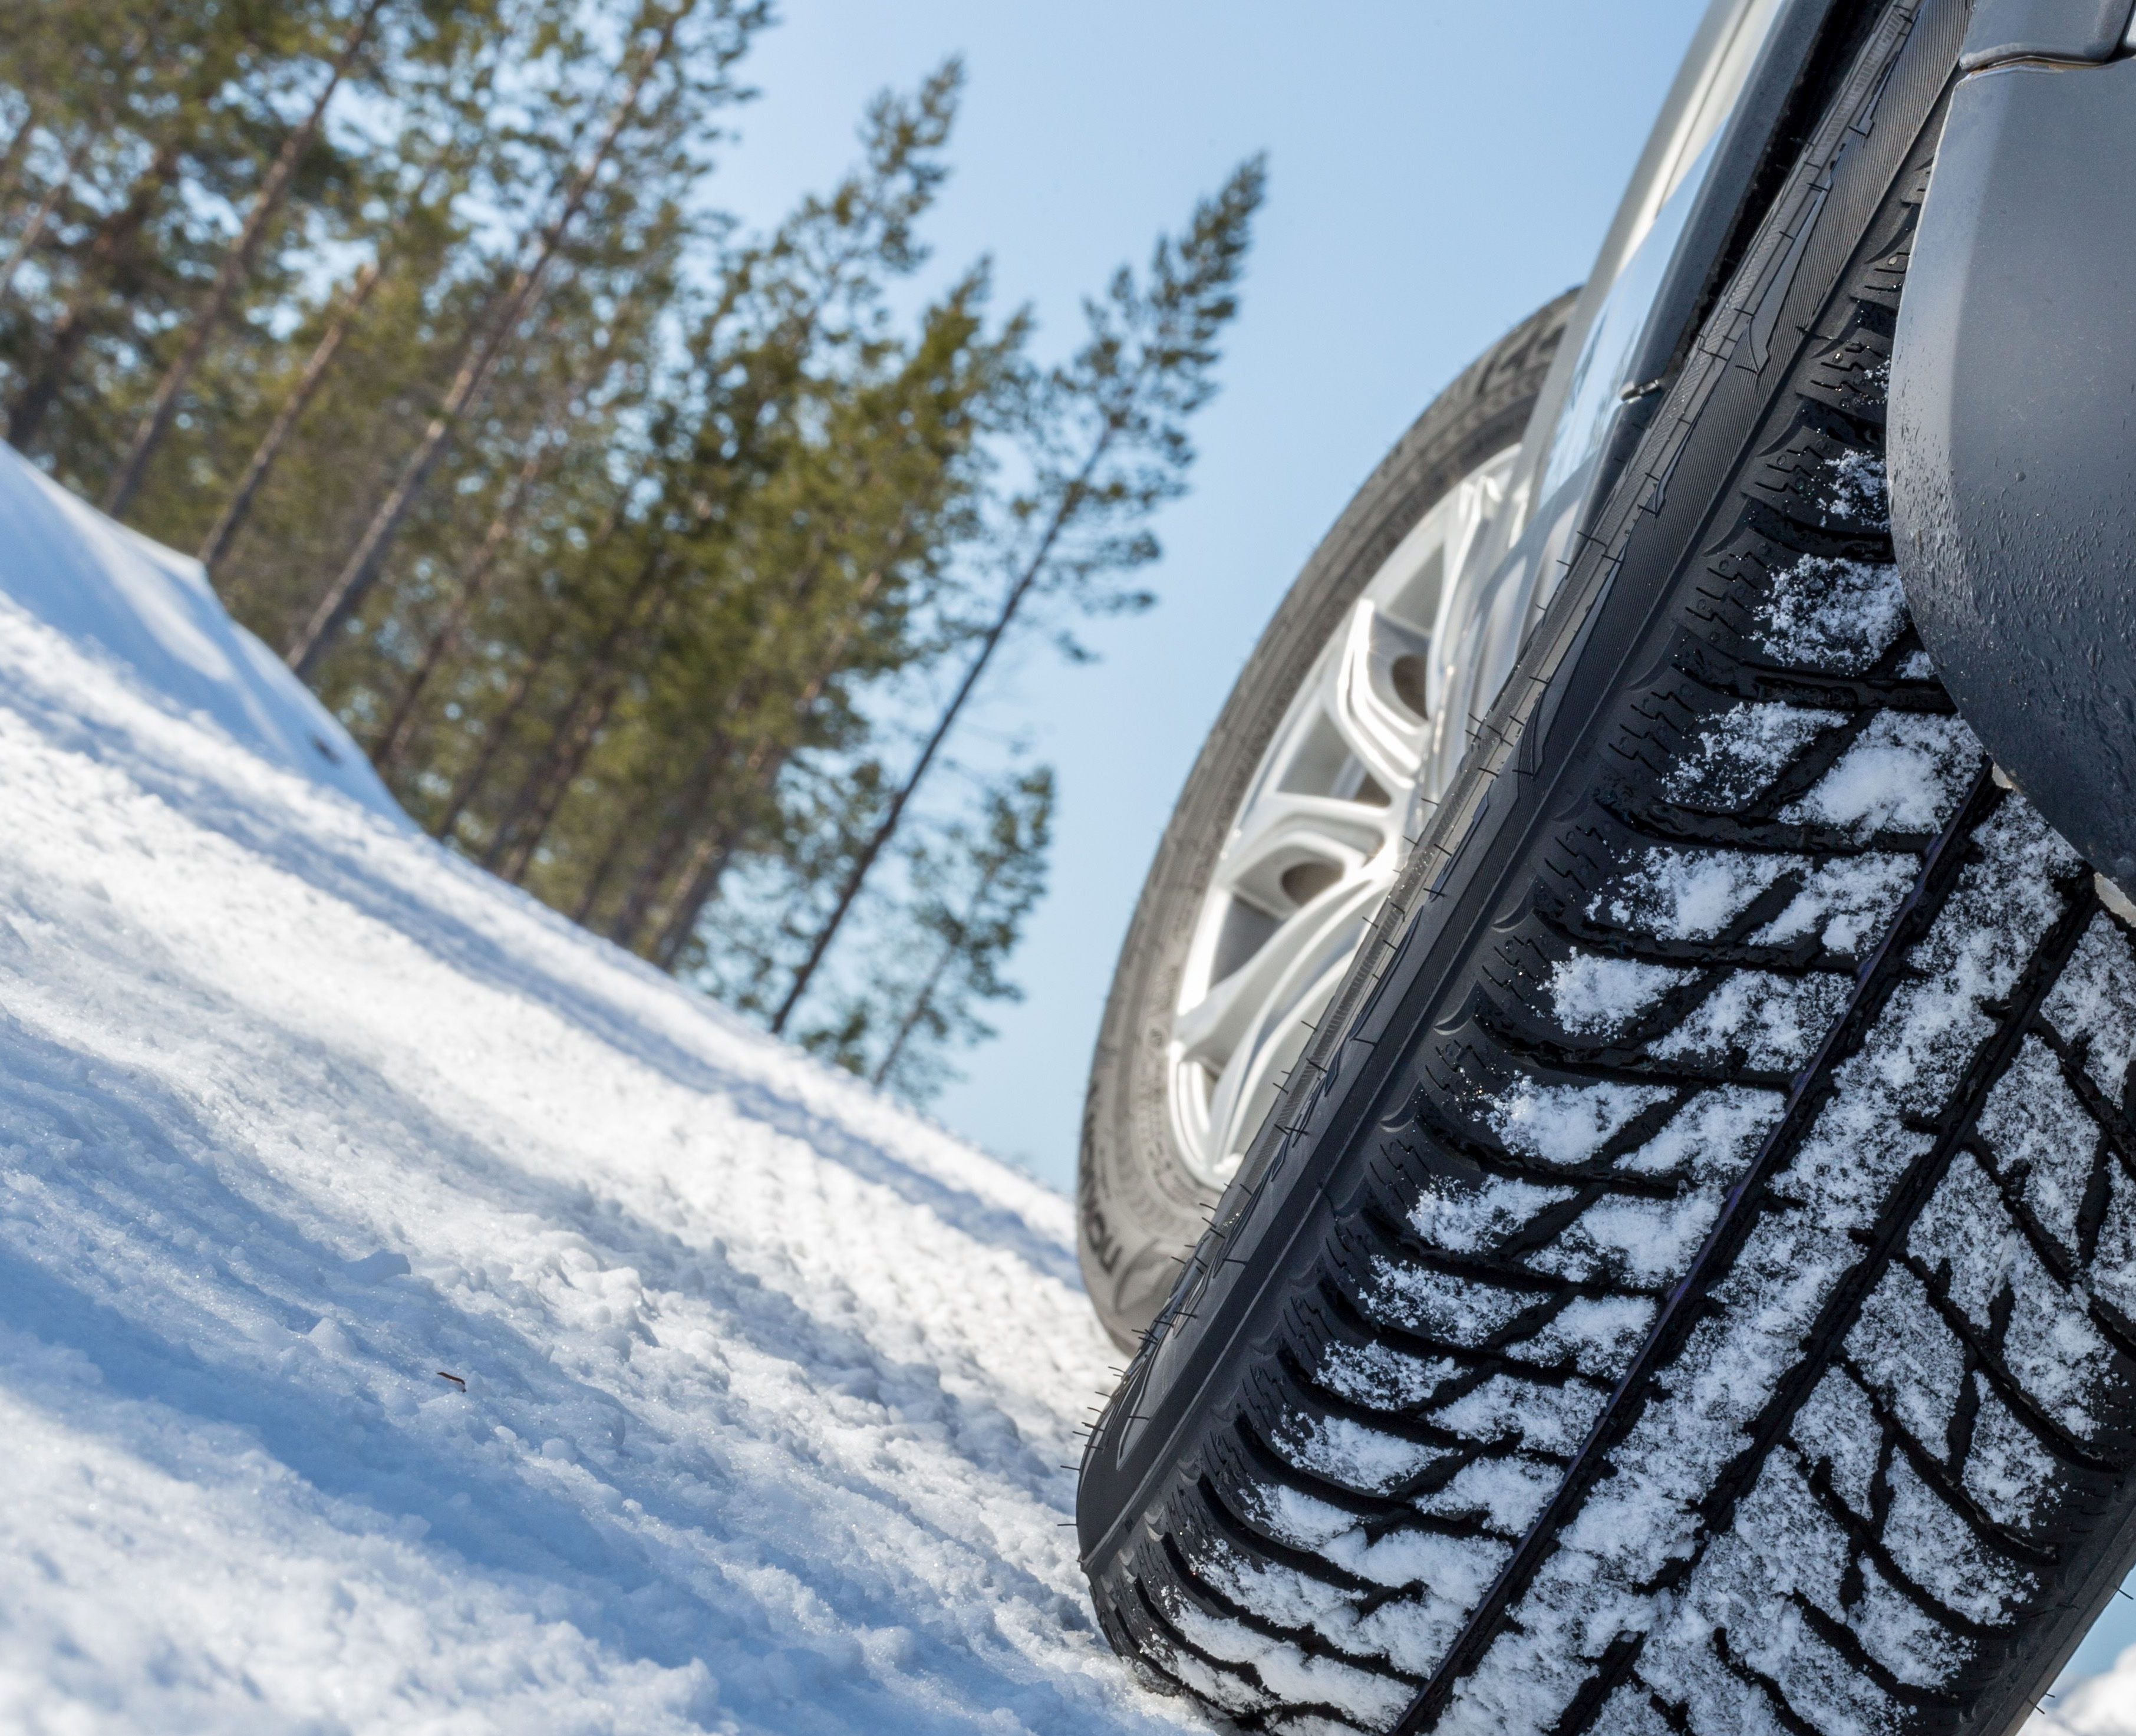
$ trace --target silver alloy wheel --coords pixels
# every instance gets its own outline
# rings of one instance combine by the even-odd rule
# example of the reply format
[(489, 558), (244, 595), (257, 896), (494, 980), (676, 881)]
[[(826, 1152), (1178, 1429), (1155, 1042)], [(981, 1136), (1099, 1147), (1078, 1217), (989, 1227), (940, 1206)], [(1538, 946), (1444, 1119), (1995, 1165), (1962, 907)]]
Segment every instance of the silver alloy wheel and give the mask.
[(1368, 475), (1311, 554), (1259, 637), (1184, 781), (1137, 899), (1095, 1043), (1077, 1178), (1078, 1258), (1097, 1312), (1114, 1341), (1129, 1347), (1162, 1303), (1236, 1160), (1323, 1003), (1418, 824), (1408, 792), (1420, 758), (1430, 785), (1444, 756), (1420, 715), (1449, 672), (1467, 667), (1478, 595), (1473, 575), (1502, 542), (1502, 523), (1483, 524), (1502, 492), (1512, 502), (1522, 473), (1506, 455), (1522, 437), (1557, 360), (1575, 296), (1568, 292), (1514, 326), (1437, 394)]
[(1416, 803), (1429, 729), (1426, 708), (1434, 629), (1440, 623), (1445, 587), (1501, 503), (1518, 448), (1488, 458), (1449, 490), (1389, 555), (1343, 618), (1270, 738), (1218, 858), (1192, 931), (1172, 1022), (1168, 1073), (1168, 1125), (1179, 1160), (1202, 1186), (1218, 1190), (1228, 1181), (1338, 985), (1370, 917), (1400, 870)]

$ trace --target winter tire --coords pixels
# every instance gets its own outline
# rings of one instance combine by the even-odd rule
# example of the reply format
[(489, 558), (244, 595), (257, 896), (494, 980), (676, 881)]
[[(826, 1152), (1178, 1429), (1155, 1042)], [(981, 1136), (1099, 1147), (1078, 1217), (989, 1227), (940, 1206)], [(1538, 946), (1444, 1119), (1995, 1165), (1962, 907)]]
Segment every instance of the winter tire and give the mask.
[[(1175, 1025), (1197, 931), (1210, 921), (1213, 871), (1265, 767), (1284, 747), (1284, 726), (1368, 589), (1412, 533), (1464, 486), (1493, 485), (1520, 437), (1563, 332), (1575, 296), (1569, 291), (1513, 328), (1437, 396), (1374, 470), (1314, 552), (1251, 654), (1187, 780), (1152, 866), (1120, 955), (1092, 1064), (1079, 1169), (1079, 1247), (1085, 1281), (1104, 1325), (1124, 1349), (1132, 1349), (1170, 1291), (1227, 1178), (1221, 1167), (1198, 1161), (1179, 1131)], [(1295, 863), (1265, 902), (1289, 908), (1284, 889), (1313, 891), (1318, 931), (1301, 939), (1305, 951), (1337, 928), (1357, 937), (1393, 876), (1400, 839), (1405, 790), (1382, 789), (1352, 760), (1356, 777), (1380, 811), (1365, 814), (1373, 842), (1341, 857), (1364, 857), (1339, 887), (1318, 858)], [(1258, 1057), (1260, 1072), (1280, 1074), (1292, 1059), (1279, 1051)], [(1260, 907), (1238, 912), (1275, 926)], [(1394, 785), (1399, 776), (1381, 767), (1379, 780)], [(1255, 1112), (1250, 1101), (1232, 1119)]]
[(1245, 1729), (1291, 1731), (2002, 1735), (2019, 1725), (2136, 1556), (2136, 951), (2090, 873), (1990, 766), (1919, 649), (1892, 565), (1880, 464), (1890, 333), (1968, 7), (1959, 0), (1870, 7), (1847, 71), (1489, 716), (1275, 1116), (1254, 1145), (1086, 1448), (1078, 1520), (1099, 1616), (1120, 1651)]

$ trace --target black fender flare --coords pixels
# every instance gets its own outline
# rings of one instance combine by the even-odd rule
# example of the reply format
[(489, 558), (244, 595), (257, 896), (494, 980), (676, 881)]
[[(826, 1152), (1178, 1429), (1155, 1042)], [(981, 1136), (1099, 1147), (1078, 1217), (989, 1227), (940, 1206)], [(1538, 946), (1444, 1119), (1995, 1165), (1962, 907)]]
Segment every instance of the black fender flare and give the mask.
[(1889, 452), (1895, 542), (1908, 603), (1942, 679), (1998, 764), (2088, 859), (2124, 889), (2136, 890), (2136, 59), (2128, 52), (2131, 0), (1985, 0), (1976, 12), (1951, 109), (1918, 226), (1894, 346)]

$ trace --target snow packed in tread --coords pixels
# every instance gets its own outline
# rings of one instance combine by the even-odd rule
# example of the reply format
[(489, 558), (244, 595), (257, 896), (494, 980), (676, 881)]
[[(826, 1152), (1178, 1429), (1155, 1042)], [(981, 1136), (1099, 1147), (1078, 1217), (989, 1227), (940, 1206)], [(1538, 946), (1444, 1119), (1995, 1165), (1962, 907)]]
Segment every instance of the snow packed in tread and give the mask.
[[(1383, 1233), (1327, 1268), (1355, 1318), (1266, 1393), (1275, 1459), (1229, 1459), (1221, 1477), (1236, 1530), (1201, 1563), (1262, 1638), (1224, 1654), (1260, 1699), (1231, 1703), (1253, 1725), (1391, 1729), (1448, 1656), (1584, 1450), (1604, 1469), (1563, 1510), (1465, 1672), (1450, 1679), (1430, 1728), (1447, 1732), (1905, 1733), (1944, 1729), (2056, 1592), (2067, 1552), (2136, 1443), (2136, 1130), (2123, 1116), (2136, 1044), (2136, 946), (2091, 897), (2081, 864), (2017, 793), (1988, 790), (1980, 745), (1936, 698), (1889, 560), (1863, 554), (1737, 564), (1744, 600), (1701, 620), (1706, 659), (1740, 658), (1746, 681), (1843, 678), (1894, 696), (1846, 712), (1811, 696), (1705, 699), (1667, 738), (1645, 717), (1612, 819), (1562, 844), (1564, 887), (1539, 883), (1536, 921), (1493, 955), (1488, 1023), (1467, 1024), (1427, 1069), (1435, 1108), (1401, 1136), (1410, 1176)], [(1736, 1189), (1806, 1082), (1815, 1084), (1686, 1335), (1654, 1369), (1614, 1437), (1592, 1432)], [(1888, 529), (1878, 456), (1825, 434), (1786, 453), (1777, 488), (1828, 530), (1870, 543)], [(1852, 339), (1824, 365), (1880, 395), (1882, 357)], [(1144, 1545), (1124, 1561), (1121, 1581), (1165, 1584), (1169, 1569)], [(1350, 1680), (1377, 1669), (1402, 1690), (1375, 1700)]]

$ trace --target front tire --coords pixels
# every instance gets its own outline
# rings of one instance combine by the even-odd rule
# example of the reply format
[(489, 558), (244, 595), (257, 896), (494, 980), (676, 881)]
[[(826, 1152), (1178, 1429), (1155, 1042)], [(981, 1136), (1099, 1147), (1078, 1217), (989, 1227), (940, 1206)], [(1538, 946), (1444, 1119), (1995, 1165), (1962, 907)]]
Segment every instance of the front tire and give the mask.
[(1251, 1155), (1085, 1452), (1078, 1519), (1099, 1616), (1119, 1649), (1247, 1728), (1288, 1732), (2004, 1736), (2021, 1722), (2136, 1557), (2136, 944), (2085, 866), (1991, 767), (1920, 649), (1893, 568), (1880, 467), (1890, 345), (1910, 236), (1968, 11), (1953, 0), (1882, 7), (1835, 101), (1499, 699), (1282, 1117)]
[[(1211, 926), (1212, 878), (1245, 803), (1279, 742), (1283, 726), (1361, 599), (1412, 532), (1464, 486), (1488, 490), (1519, 440), (1562, 334), (1575, 292), (1566, 292), (1502, 337), (1431, 403), (1371, 474), (1313, 553), (1255, 648), (1190, 774), (1157, 852), (1124, 942), (1100, 1028), (1088, 1088), (1079, 1168), (1079, 1251), (1087, 1286), (1102, 1323), (1120, 1347), (1131, 1350), (1163, 1301), (1236, 1162), (1237, 1129), (1250, 1138), (1314, 1014), (1310, 982), (1303, 1002), (1287, 1001), (1280, 1022), (1298, 1037), (1286, 1044), (1279, 1030), (1232, 1070), (1244, 1080), (1213, 1079), (1197, 1094), (1193, 1058), (1179, 1055), (1178, 1014), (1199, 930)], [(1341, 926), (1357, 932), (1393, 881), (1405, 808), (1399, 764), (1391, 769), (1367, 746), (1353, 775), (1366, 797), (1346, 829), (1362, 844), (1337, 845), (1277, 876), (1314, 907), (1295, 937), (1248, 933), (1265, 970), (1274, 951), (1311, 952)], [(1387, 703), (1411, 711), (1421, 739), (1421, 708), (1396, 672)], [(1338, 977), (1348, 955), (1313, 961), (1322, 980)], [(1249, 923), (1277, 921), (1255, 906), (1240, 910)], [(1282, 885), (1271, 884), (1265, 902), (1289, 908)], [(1331, 858), (1352, 870), (1335, 883)], [(1205, 954), (1219, 937), (1201, 936)], [(1279, 981), (1264, 998), (1283, 997)]]

